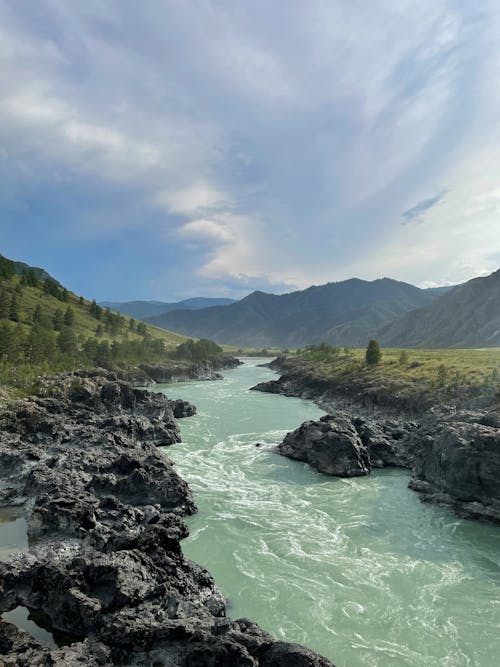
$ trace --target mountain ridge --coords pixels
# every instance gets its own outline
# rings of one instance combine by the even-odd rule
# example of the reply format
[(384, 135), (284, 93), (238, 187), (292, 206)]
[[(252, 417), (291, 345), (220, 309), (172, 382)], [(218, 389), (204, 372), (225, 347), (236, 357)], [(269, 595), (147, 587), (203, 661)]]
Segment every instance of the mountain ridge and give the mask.
[(123, 302), (103, 301), (98, 304), (104, 307), (108, 307), (113, 310), (127, 316), (139, 319), (144, 319), (151, 317), (158, 316), (173, 310), (194, 310), (217, 305), (230, 305), (236, 301), (233, 299), (221, 297), (194, 297), (175, 302), (166, 302), (154, 300), (136, 300)]
[(474, 278), (463, 284), (456, 286), (424, 307), (407, 313), (397, 320), (381, 328), (377, 335), (381, 343), (387, 346), (396, 345), (400, 347), (459, 348), (495, 347), (500, 346), (500, 269), (487, 276)]
[(325, 341), (337, 345), (364, 346), (369, 338), (382, 326), (411, 310), (428, 304), (435, 298), (434, 294), (409, 284), (388, 278), (366, 281), (356, 277), (343, 281), (333, 282), (279, 295), (256, 291), (229, 306), (218, 306), (192, 311), (175, 310), (162, 315), (145, 319), (150, 323), (196, 337), (207, 337), (221, 343), (245, 347), (300, 347), (306, 344)]

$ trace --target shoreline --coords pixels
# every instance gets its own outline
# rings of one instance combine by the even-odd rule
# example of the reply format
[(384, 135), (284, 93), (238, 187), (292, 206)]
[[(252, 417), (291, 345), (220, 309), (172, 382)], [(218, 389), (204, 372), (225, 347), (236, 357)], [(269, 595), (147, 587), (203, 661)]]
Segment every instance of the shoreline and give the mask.
[(417, 414), (408, 413), (396, 397), (392, 403), (389, 395), (384, 395), (385, 401), (369, 402), (366, 396), (357, 397), (352, 391), (347, 396), (335, 385), (329, 384), (326, 380), (316, 381), (311, 371), (301, 377), (301, 360), (277, 358), (267, 366), (283, 374), (278, 379), (256, 385), (253, 390), (313, 400), (327, 414), (316, 422), (306, 422), (290, 433), (278, 447), (278, 452), (291, 458), (307, 462), (321, 472), (337, 476), (353, 476), (370, 473), (371, 469), (392, 466), (408, 468), (413, 472), (408, 487), (419, 493), (422, 501), (435, 503), (450, 509), (463, 518), (486, 521), (500, 526), (500, 416), (498, 411), (490, 409), (458, 409), (454, 406), (425, 404)]
[[(175, 411), (181, 405), (158, 393), (139, 390), (113, 376), (79, 372), (46, 382), (42, 395), (16, 401), (0, 414), (0, 471), (4, 483), (0, 492), (0, 505), (22, 507), (31, 543), (27, 552), (12, 556), (8, 563), (0, 563), (1, 612), (23, 607), (42, 614), (52, 629), (73, 635), (74, 642), (55, 649), (42, 646), (29, 635), (4, 620), (0, 625), (0, 656), (7, 665), (69, 665), (83, 662), (89, 665), (141, 665), (190, 666), (215, 664), (228, 665), (295, 665), (299, 667), (330, 667), (332, 663), (302, 646), (278, 641), (247, 619), (230, 620), (226, 615), (226, 602), (208, 571), (183, 557), (181, 541), (189, 533), (183, 517), (197, 511), (187, 483), (179, 477), (170, 459), (156, 447), (176, 443), (180, 438)], [(184, 401), (180, 412), (192, 414), (193, 406)]]

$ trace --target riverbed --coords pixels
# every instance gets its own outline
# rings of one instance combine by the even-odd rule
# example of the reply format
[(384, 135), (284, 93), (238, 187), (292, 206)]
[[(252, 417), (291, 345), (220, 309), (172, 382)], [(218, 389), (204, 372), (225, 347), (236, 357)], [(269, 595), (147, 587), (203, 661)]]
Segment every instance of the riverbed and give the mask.
[(488, 525), (461, 520), (447, 510), (420, 502), (418, 495), (407, 488), (410, 472), (398, 469), (380, 470), (362, 478), (340, 479), (325, 477), (305, 465), (279, 456), (274, 449), (285, 434), (305, 420), (318, 418), (323, 412), (311, 401), (249, 391), (250, 386), (277, 377), (273, 371), (257, 366), (265, 360), (250, 359), (239, 368), (225, 372), (224, 380), (216, 382), (189, 382), (156, 386), (171, 397), (188, 399), (198, 407), (198, 415), (181, 421), (183, 443), (165, 449), (191, 487), (200, 512), (188, 520), (191, 536), (182, 543), (187, 556), (207, 567), (228, 599), (232, 618), (247, 616), (280, 639), (302, 643), (332, 659), (340, 667), (398, 667), (461, 666), (497, 667), (500, 653), (500, 529)]

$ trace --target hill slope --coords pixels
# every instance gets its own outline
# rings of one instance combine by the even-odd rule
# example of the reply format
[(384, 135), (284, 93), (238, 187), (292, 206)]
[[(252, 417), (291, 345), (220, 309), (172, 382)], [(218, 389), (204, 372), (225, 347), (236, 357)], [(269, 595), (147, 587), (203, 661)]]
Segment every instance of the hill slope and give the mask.
[(396, 321), (382, 328), (377, 336), (381, 343), (388, 346), (432, 348), (450, 347), (455, 348), (493, 347), (500, 346), (500, 269), (489, 276), (472, 279), (466, 283), (455, 287), (425, 307), (413, 311), (403, 316)]
[(336, 345), (365, 346), (369, 338), (384, 324), (411, 310), (429, 304), (434, 298), (433, 294), (408, 284), (385, 278), (371, 282), (355, 279), (313, 287), (283, 295), (275, 295), (262, 292), (254, 292), (240, 301), (228, 306), (213, 307), (194, 311), (175, 311), (146, 320), (152, 323), (187, 335), (210, 338), (220, 343), (246, 347), (301, 347), (306, 344), (324, 342)]
[(139, 319), (144, 319), (158, 316), (176, 310), (193, 310), (222, 305), (229, 305), (235, 302), (235, 299), (223, 298), (215, 298), (195, 297), (176, 302), (147, 301), (143, 300), (124, 302), (101, 302), (100, 305), (104, 307), (108, 307), (112, 310)]
[(143, 361), (151, 361), (164, 358), (167, 352), (186, 340), (184, 336), (170, 332), (101, 308), (95, 301), (90, 302), (64, 288), (43, 270), (9, 260), (0, 255), (0, 384), (26, 386), (32, 378), (46, 372), (74, 369), (83, 366), (103, 366), (110, 367)]

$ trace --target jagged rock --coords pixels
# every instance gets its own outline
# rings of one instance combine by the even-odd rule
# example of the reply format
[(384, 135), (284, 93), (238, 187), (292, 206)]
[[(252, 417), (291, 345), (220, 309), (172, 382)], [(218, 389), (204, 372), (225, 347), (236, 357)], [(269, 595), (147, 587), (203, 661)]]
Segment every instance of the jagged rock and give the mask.
[(237, 367), (241, 363), (237, 358), (222, 356), (207, 360), (196, 362), (191, 362), (179, 360), (170, 360), (165, 362), (153, 364), (141, 364), (140, 369), (145, 375), (145, 377), (158, 383), (168, 383), (178, 381), (184, 381), (193, 379), (204, 380), (219, 380), (223, 377), (218, 371)]
[(175, 418), (178, 419), (192, 416), (196, 414), (196, 407), (192, 404), (185, 400), (181, 399), (177, 399), (172, 402), (173, 410)]
[[(196, 510), (189, 488), (156, 445), (177, 442), (180, 436), (174, 413), (194, 414), (194, 407), (184, 401), (172, 402), (165, 395), (138, 390), (110, 373), (76, 373), (43, 382), (42, 395), (14, 402), (0, 416), (0, 505), (15, 503), (22, 508), (31, 542), (29, 551), (0, 564), (0, 613), (22, 606), (43, 614), (51, 630), (71, 635), (75, 642), (57, 649), (44, 647), (9, 623), (0, 623), (0, 664), (30, 667), (68, 666), (179, 667), (183, 665), (271, 665), (274, 658), (285, 661), (288, 652), (290, 665), (328, 666), (332, 664), (295, 645), (281, 644), (251, 622), (226, 619), (226, 601), (207, 570), (183, 557), (180, 540), (189, 534), (183, 516)], [(312, 656), (308, 663), (296, 656)]]
[[(484, 416), (480, 413), (460, 413), (444, 417), (432, 417), (425, 422), (419, 434), (420, 446), (415, 461), (410, 487), (423, 494), (424, 499), (431, 500), (450, 506), (462, 515), (471, 518), (479, 518), (500, 522), (500, 431), (498, 427), (483, 424)], [(498, 423), (493, 419), (488, 419), (488, 423)]]
[(368, 452), (364, 446), (356, 430), (350, 421), (343, 419), (337, 419), (327, 414), (318, 421), (306, 421), (296, 430), (288, 434), (278, 448), (281, 454), (297, 460), (306, 461), (319, 471), (333, 476), (346, 477), (365, 475), (370, 472)]

